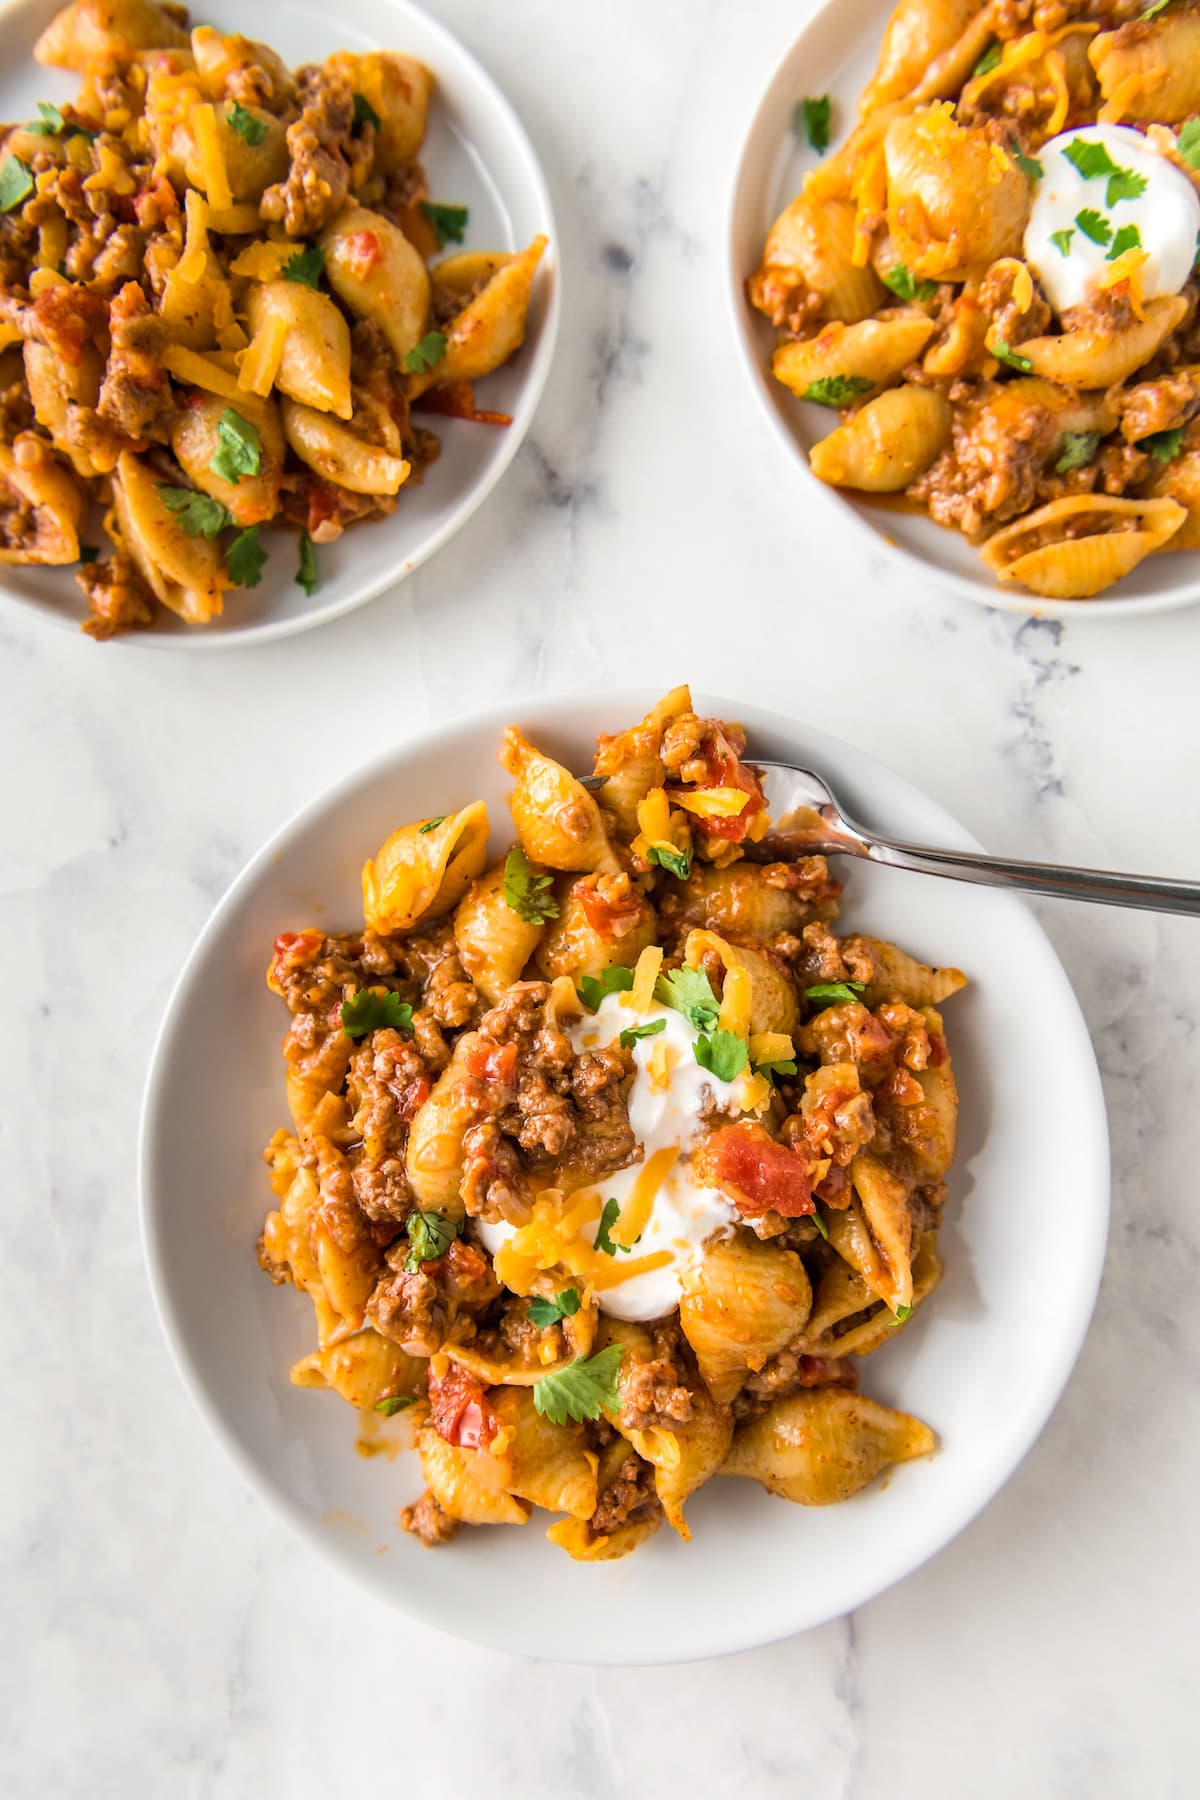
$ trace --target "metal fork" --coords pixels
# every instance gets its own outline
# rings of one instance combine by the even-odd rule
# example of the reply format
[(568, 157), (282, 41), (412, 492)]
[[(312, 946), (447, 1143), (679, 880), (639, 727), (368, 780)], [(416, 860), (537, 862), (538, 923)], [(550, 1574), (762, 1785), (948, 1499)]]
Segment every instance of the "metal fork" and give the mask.
[(872, 834), (848, 817), (823, 779), (815, 771), (754, 759), (764, 774), (764, 785), (774, 826), (757, 851), (781, 860), (805, 854), (845, 854), (889, 867), (1058, 898), (1200, 916), (1200, 882), (1012, 860), (974, 852), (922, 847)]

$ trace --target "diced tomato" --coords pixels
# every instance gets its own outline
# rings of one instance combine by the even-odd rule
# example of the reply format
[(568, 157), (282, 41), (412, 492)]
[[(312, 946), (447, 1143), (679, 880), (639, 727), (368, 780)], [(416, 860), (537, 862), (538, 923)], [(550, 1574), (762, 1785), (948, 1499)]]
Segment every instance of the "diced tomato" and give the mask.
[(766, 808), (766, 800), (762, 789), (760, 771), (753, 765), (740, 762), (740, 753), (745, 747), (745, 737), (739, 732), (731, 733), (714, 721), (702, 748), (707, 771), (707, 786), (738, 788), (747, 794), (747, 801), (741, 812), (733, 816), (704, 818), (702, 828), (706, 835), (736, 842), (743, 842), (754, 816)]
[(713, 1183), (727, 1193), (745, 1217), (756, 1217), (772, 1209), (789, 1218), (813, 1213), (813, 1165), (807, 1157), (772, 1138), (760, 1124), (744, 1120), (717, 1130), (710, 1136), (702, 1153), (702, 1164)]
[(451, 417), (499, 426), (508, 426), (513, 422), (510, 415), (476, 408), (471, 383), (461, 380), (429, 389), (414, 402), (414, 410), (428, 411)]
[(631, 890), (617, 899), (610, 899), (600, 891), (597, 878), (593, 876), (584, 878), (575, 884), (574, 891), (591, 926), (602, 936), (610, 939), (625, 936), (641, 922), (646, 914), (645, 903), (636, 891)]
[(948, 1059), (948, 1049), (944, 1038), (940, 1033), (930, 1032), (930, 1046), (929, 1067), (941, 1067)]
[(849, 1386), (857, 1386), (857, 1369), (850, 1358), (823, 1358), (801, 1354), (797, 1374), (801, 1387), (812, 1387), (833, 1383)]
[(480, 1038), (468, 1051), (466, 1060), (469, 1073), (478, 1080), (506, 1085), (511, 1085), (517, 1062), (517, 1047), (515, 1043), (495, 1044)]
[(345, 249), (354, 266), (354, 272), (360, 278), (366, 277), (380, 260), (382, 253), (378, 235), (371, 230), (362, 230), (349, 234), (344, 241)]
[(287, 973), (292, 969), (313, 961), (324, 941), (324, 936), (319, 930), (309, 928), (297, 933), (287, 932), (279, 934), (275, 940), (273, 961), (268, 975), (268, 982), (278, 991)]
[(431, 1091), (431, 1083), (427, 1075), (422, 1074), (407, 1084), (400, 1097), (399, 1106), (399, 1117), (406, 1123), (411, 1122)]
[(447, 1374), (441, 1378), (431, 1377), (428, 1386), (431, 1422), (439, 1435), (451, 1445), (469, 1449), (485, 1447), (496, 1434), (497, 1423), (487, 1400), (487, 1390), (479, 1379), (457, 1364), (452, 1364)]

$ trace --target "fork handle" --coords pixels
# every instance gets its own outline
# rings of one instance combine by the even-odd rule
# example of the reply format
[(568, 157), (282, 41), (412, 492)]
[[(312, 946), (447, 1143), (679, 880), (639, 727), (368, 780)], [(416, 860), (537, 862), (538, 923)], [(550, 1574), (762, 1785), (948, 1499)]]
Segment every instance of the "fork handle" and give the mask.
[(856, 854), (887, 866), (1039, 895), (1200, 917), (1200, 882), (1175, 880), (1092, 869), (1064, 867), (993, 857), (978, 853), (926, 848), (864, 835)]

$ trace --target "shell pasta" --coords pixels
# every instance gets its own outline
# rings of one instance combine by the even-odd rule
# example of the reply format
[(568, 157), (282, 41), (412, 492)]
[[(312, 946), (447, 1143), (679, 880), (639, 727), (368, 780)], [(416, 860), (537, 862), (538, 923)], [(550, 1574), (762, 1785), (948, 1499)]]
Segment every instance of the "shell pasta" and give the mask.
[(438, 456), (437, 413), (502, 428), (509, 417), (477, 407), (473, 388), (520, 350), (545, 237), (514, 253), (463, 248), (470, 210), (452, 195), (432, 196), (420, 158), (436, 77), (418, 60), (395, 51), (342, 52), (291, 70), (268, 45), (189, 22), (185, 7), (148, 0), (74, 0), (48, 24), (34, 50), (39, 63), (81, 77), (73, 103), (38, 102), (36, 118), (2, 128), (0, 148), (0, 562), (74, 567), (89, 608), (84, 629), (99, 640), (154, 623), (163, 607), (194, 626), (215, 620), (230, 589), (258, 586), (269, 554), (259, 532), (270, 523), (300, 534), (287, 574), (310, 595), (320, 583), (320, 550), (353, 524), (391, 514)]
[(834, 931), (840, 888), (822, 857), (778, 860), (761, 780), (738, 725), (696, 714), (687, 688), (676, 689), (642, 720), (599, 740), (593, 773), (576, 776), (512, 727), (498, 750), (513, 783), (511, 824), (492, 845), (481, 801), (397, 828), (363, 868), (363, 925), (343, 933), (291, 928), (277, 937), (266, 978), (290, 1014), (283, 1050), (291, 1120), (265, 1152), (276, 1200), (257, 1245), (262, 1268), (312, 1299), (316, 1346), (291, 1369), (295, 1385), (336, 1393), (380, 1430), (414, 1446), (426, 1489), (401, 1519), (428, 1546), (469, 1525), (526, 1525), (541, 1508), (549, 1540), (579, 1562), (607, 1562), (640, 1546), (663, 1525), (687, 1543), (692, 1497), (716, 1474), (741, 1475), (803, 1505), (848, 1499), (886, 1468), (934, 1448), (930, 1426), (858, 1395), (858, 1359), (896, 1338), (938, 1284), (937, 1244), (958, 1105), (941, 1008), (966, 979), (879, 938)]
[(1200, 237), (1200, 3), (1183, 0), (1148, 6), (1135, 0), (900, 0), (886, 29), (877, 71), (850, 122), (826, 95), (796, 105), (797, 132), (817, 154), (800, 190), (772, 225), (746, 291), (778, 333), (771, 373), (795, 396), (838, 415), (808, 453), (812, 471), (824, 484), (860, 495), (886, 495), (966, 534), (997, 581), (1056, 601), (1097, 597), (1152, 555), (1195, 548), (1200, 457)]

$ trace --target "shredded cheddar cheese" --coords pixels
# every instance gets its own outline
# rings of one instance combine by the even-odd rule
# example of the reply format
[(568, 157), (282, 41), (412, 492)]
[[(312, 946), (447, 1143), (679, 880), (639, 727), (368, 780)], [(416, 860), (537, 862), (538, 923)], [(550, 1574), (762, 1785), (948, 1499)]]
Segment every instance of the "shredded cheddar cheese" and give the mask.
[(288, 329), (286, 320), (278, 314), (272, 314), (265, 319), (246, 350), (239, 353), (240, 367), (237, 382), (239, 389), (264, 397), (269, 394), (282, 360)]
[(1014, 274), (1012, 288), (1012, 297), (1020, 312), (1025, 313), (1029, 311), (1033, 303), (1034, 295), (1033, 281), (1029, 271), (1024, 263), (1018, 263)]
[(648, 946), (640, 954), (634, 970), (633, 986), (622, 995), (621, 1003), (636, 1013), (645, 1014), (653, 1002), (655, 985), (661, 971), (664, 953), (660, 946)]
[(666, 1092), (670, 1084), (671, 1071), (675, 1065), (676, 1057), (674, 1047), (667, 1042), (665, 1038), (660, 1037), (655, 1039), (646, 1062), (646, 1075), (652, 1088), (658, 1092)]
[(208, 203), (195, 189), (188, 189), (185, 198), (186, 220), (186, 247), (174, 273), (184, 282), (194, 286), (204, 275), (208, 266), (209, 250), (207, 234)]
[(719, 1018), (719, 1028), (739, 1036), (746, 1036), (749, 1030), (752, 1000), (752, 986), (750, 974), (744, 967), (735, 966), (726, 968)]
[(58, 273), (56, 269), (42, 267), (35, 270), (30, 276), (29, 285), (30, 293), (36, 297), (52, 288), (70, 285), (68, 279)]
[(277, 279), (283, 268), (295, 254), (295, 247), (290, 243), (278, 243), (265, 240), (260, 240), (242, 249), (230, 265), (231, 273), (237, 276), (263, 282)]
[(679, 1145), (669, 1145), (655, 1151), (645, 1162), (640, 1169), (629, 1196), (609, 1234), (613, 1243), (627, 1249), (631, 1247), (644, 1230), (651, 1214), (658, 1192), (680, 1156)]
[(777, 1063), (794, 1059), (795, 1051), (792, 1038), (784, 1033), (763, 1032), (752, 1034), (749, 1039), (749, 1056), (753, 1063)]
[(40, 268), (57, 270), (65, 255), (68, 245), (68, 224), (61, 212), (56, 211), (38, 225), (37, 263)]
[(208, 223), (211, 229), (230, 235), (249, 235), (259, 230), (260, 222), (258, 208), (254, 203), (240, 203), (224, 208), (210, 206)]
[(770, 1104), (772, 1096), (772, 1085), (762, 1074), (752, 1073), (743, 1076), (740, 1080), (738, 1102), (743, 1111), (760, 1114), (766, 1111)]
[(1044, 128), (1048, 136), (1053, 137), (1064, 127), (1070, 108), (1070, 92), (1066, 78), (1064, 60), (1060, 51), (1048, 51), (1045, 58), (1045, 64), (1055, 98), (1053, 110)]
[(1132, 103), (1150, 92), (1156, 84), (1142, 71), (1135, 71), (1119, 83), (1111, 96), (1099, 111), (1096, 122), (1106, 124), (1119, 124), (1126, 115)]
[(730, 817), (739, 815), (744, 809), (749, 797), (744, 789), (731, 787), (713, 787), (693, 790), (681, 789), (672, 791), (669, 797), (675, 804), (700, 817)]
[(1099, 286), (1103, 289), (1110, 289), (1124, 282), (1128, 282), (1130, 303), (1139, 318), (1144, 318), (1144, 292), (1142, 274), (1143, 267), (1149, 259), (1149, 253), (1142, 247), (1133, 247), (1116, 257), (1100, 279)]
[(204, 101), (190, 106), (189, 117), (197, 148), (202, 182), (209, 204), (219, 209), (231, 208), (233, 201), (224, 155), (220, 142), (214, 108), (211, 102)]
[(180, 381), (231, 400), (240, 397), (238, 377), (229, 371), (215, 353), (194, 352), (179, 345), (169, 345), (163, 354), (163, 362), (169, 373)]
[(607, 1260), (609, 1267), (598, 1270), (590, 1276), (590, 1288), (595, 1292), (603, 1291), (628, 1280), (664, 1267), (672, 1261), (671, 1251), (661, 1250), (639, 1258), (622, 1259), (619, 1267)]

